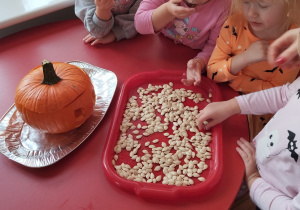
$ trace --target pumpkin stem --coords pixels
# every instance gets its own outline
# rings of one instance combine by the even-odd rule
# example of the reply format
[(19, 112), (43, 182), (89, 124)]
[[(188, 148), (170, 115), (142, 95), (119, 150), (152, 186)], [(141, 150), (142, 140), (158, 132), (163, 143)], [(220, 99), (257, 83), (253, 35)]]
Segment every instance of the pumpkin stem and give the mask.
[(62, 80), (61, 78), (56, 75), (54, 68), (52, 63), (47, 60), (44, 60), (42, 63), (44, 78), (41, 84), (52, 85), (53, 85), (57, 83), (61, 80)]

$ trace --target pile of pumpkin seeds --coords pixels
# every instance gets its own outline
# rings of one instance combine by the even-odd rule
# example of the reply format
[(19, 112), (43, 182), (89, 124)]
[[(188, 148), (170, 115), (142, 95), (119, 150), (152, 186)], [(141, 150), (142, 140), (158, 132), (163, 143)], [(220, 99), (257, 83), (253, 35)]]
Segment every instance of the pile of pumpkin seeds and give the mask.
[[(139, 182), (156, 183), (160, 183), (168, 185), (185, 186), (193, 185), (195, 180), (202, 182), (206, 179), (201, 176), (202, 172), (208, 168), (207, 160), (211, 158), (211, 149), (209, 146), (211, 139), (211, 133), (199, 131), (196, 122), (197, 115), (199, 112), (197, 104), (205, 100), (210, 104), (212, 94), (206, 99), (199, 93), (195, 93), (191, 90), (186, 90), (185, 88), (177, 89), (173, 89), (173, 82), (168, 84), (160, 85), (153, 85), (149, 84), (147, 88), (140, 87), (137, 89), (138, 97), (134, 96), (130, 97), (123, 115), (122, 123), (120, 127), (120, 136), (114, 148), (115, 153), (112, 162), (116, 171), (121, 177)], [(120, 153), (123, 151), (134, 164), (121, 160), (118, 161)], [(196, 106), (191, 107), (184, 105), (185, 100), (192, 100)], [(161, 132), (159, 139), (151, 136)]]

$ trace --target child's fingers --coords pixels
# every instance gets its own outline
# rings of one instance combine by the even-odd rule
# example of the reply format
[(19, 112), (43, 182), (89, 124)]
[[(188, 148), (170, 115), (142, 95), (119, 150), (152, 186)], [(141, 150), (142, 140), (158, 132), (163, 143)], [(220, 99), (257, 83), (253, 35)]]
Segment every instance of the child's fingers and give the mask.
[[(195, 77), (194, 85), (196, 86), (199, 86), (201, 81), (201, 74), (198, 75), (196, 72)], [(201, 73), (201, 67), (199, 62), (195, 62), (194, 60), (194, 65), (196, 69), (196, 71), (200, 71)]]
[(244, 144), (246, 147), (247, 145), (247, 148), (252, 152), (250, 153), (255, 154), (255, 148), (252, 143), (248, 141), (242, 137), (240, 139)]
[(90, 37), (88, 36), (87, 36), (83, 38), (83, 41), (86, 42), (88, 41)]
[(100, 41), (102, 40), (96, 39), (95, 39), (91, 44), (92, 46), (96, 45), (103, 42)]
[(201, 78), (200, 80), (195, 80), (194, 85), (195, 86), (199, 86), (201, 82)]
[(216, 125), (217, 123), (214, 121), (216, 120), (210, 119), (210, 117), (205, 114), (201, 114), (201, 111), (198, 115), (197, 122), (198, 127), (201, 131), (203, 129), (208, 130), (212, 127)]
[(240, 147), (236, 147), (236, 150), (241, 157), (244, 163), (245, 163), (247, 159), (247, 155)]
[(194, 69), (195, 68), (197, 63), (196, 63), (194, 59), (190, 59), (192, 60), (189, 60), (187, 64), (187, 68)]
[(189, 86), (193, 85), (195, 81), (194, 79), (190, 80), (192, 79), (181, 79), (181, 81), (184, 85)]
[(276, 44), (276, 40), (274, 43), (269, 46), (268, 51), (268, 61), (272, 66), (276, 66), (277, 64), (276, 65), (276, 60), (278, 60), (278, 55), (279, 55), (282, 50), (283, 52), (283, 50), (279, 44)]
[(197, 123), (198, 127), (200, 130), (204, 128), (204, 123), (202, 123), (206, 121), (206, 117), (203, 112), (203, 110), (201, 110), (197, 116)]
[(298, 53), (294, 50), (297, 49), (296, 43), (293, 43), (293, 37), (286, 35), (287, 36), (283, 36), (277, 39), (269, 46), (268, 53), (268, 60), (270, 64), (274, 66), (277, 65), (282, 65), (293, 58), (294, 56), (295, 58), (295, 52), (296, 54)]
[(94, 41), (96, 38), (89, 34), (88, 36), (87, 34), (86, 38), (85, 36), (83, 40), (86, 44), (87, 43)]
[(277, 65), (281, 65), (287, 63), (291, 61), (296, 57), (298, 57), (297, 46), (298, 45), (294, 44), (290, 46), (281, 53), (275, 61), (275, 62)]
[(204, 126), (205, 130), (208, 130), (215, 126), (217, 124), (218, 124), (215, 120), (211, 119), (212, 120), (206, 120), (202, 122), (204, 123), (202, 123)]
[(179, 18), (183, 19), (189, 16), (193, 13), (194, 13), (195, 9), (196, 8), (186, 8), (182, 6), (176, 6), (174, 9), (174, 15), (178, 18)]
[(246, 141), (244, 138), (240, 138), (237, 142), (238, 145), (240, 149), (244, 151), (244, 153), (245, 153), (249, 156), (253, 156), (251, 155), (255, 154), (255, 150), (253, 146), (252, 146), (250, 142)]
[(242, 140), (239, 140), (237, 141), (238, 147), (236, 147), (236, 150), (241, 157), (245, 165), (246, 165), (246, 164), (248, 161), (250, 157), (249, 153), (248, 153), (244, 143)]

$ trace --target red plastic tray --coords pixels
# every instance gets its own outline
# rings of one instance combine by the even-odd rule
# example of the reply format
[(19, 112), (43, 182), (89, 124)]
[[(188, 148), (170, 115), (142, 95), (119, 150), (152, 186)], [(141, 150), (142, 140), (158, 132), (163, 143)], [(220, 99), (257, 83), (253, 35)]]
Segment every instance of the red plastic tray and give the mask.
[[(120, 132), (120, 127), (123, 117), (123, 113), (126, 107), (127, 102), (132, 95), (138, 96), (137, 91), (139, 87), (147, 88), (148, 84), (157, 85), (167, 84), (170, 82), (174, 83), (173, 89), (177, 89), (184, 88), (188, 90), (193, 90), (193, 92), (202, 94), (204, 98), (208, 98), (209, 93), (212, 93), (211, 101), (221, 101), (221, 92), (215, 83), (203, 76), (201, 80), (201, 85), (197, 87), (193, 86), (185, 86), (181, 83), (182, 73), (181, 71), (160, 70), (155, 72), (145, 72), (134, 75), (125, 81), (121, 91), (106, 142), (103, 155), (103, 168), (108, 180), (115, 184), (119, 187), (127, 191), (135, 193), (136, 195), (146, 199), (161, 201), (185, 201), (192, 198), (196, 198), (213, 190), (218, 183), (222, 175), (222, 129), (221, 124), (212, 128), (210, 131), (212, 134), (212, 139), (209, 146), (211, 147), (211, 159), (206, 162), (208, 169), (204, 170), (201, 175), (207, 179), (203, 183), (194, 178), (194, 185), (186, 186), (165, 185), (160, 182), (154, 183), (139, 182), (126, 179), (118, 175), (112, 163), (113, 158), (115, 154), (114, 148), (119, 138)], [(123, 162), (132, 165), (135, 161), (130, 159), (129, 153), (125, 150), (120, 153), (116, 163), (119, 164)], [(151, 138), (157, 138), (164, 139), (166, 143), (169, 140), (161, 133), (156, 133), (151, 135)], [(144, 143), (150, 140), (144, 137), (138, 141), (140, 141), (142, 145), (140, 150), (147, 148)], [(204, 101), (197, 104), (199, 109), (203, 109), (208, 103)], [(197, 105), (191, 100), (187, 100), (184, 105)]]

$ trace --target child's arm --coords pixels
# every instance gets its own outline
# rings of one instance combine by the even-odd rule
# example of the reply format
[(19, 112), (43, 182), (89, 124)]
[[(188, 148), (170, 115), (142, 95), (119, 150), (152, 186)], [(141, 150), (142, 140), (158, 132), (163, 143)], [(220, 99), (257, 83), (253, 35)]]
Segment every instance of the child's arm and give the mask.
[[(255, 42), (249, 45), (247, 36), (247, 31), (244, 26), (245, 22), (243, 21), (237, 21), (240, 16), (233, 15), (228, 18), (221, 30), (216, 46), (208, 63), (207, 76), (216, 82), (230, 82), (230, 86), (236, 91), (240, 91), (244, 93), (257, 91), (277, 86), (283, 85), (294, 80), (298, 74), (298, 70), (292, 69), (282, 69), (269, 66), (266, 60), (267, 44), (262, 41)], [(242, 42), (244, 36), (246, 42)], [(236, 39), (238, 35), (239, 39)]]
[(183, 0), (170, 0), (157, 8), (153, 11), (152, 18), (152, 22), (155, 33), (156, 32), (160, 31), (162, 29), (168, 24), (176, 17), (182, 19), (183, 19), (189, 16), (194, 12), (195, 12), (195, 8), (190, 8), (184, 7), (180, 5), (182, 1)]
[(241, 108), (241, 114), (251, 114), (260, 115), (270, 113), (274, 114), (280, 109), (285, 106), (288, 101), (289, 101), (290, 97), (298, 93), (298, 90), (300, 86), (300, 77), (291, 84), (286, 84), (282, 86), (276, 87), (271, 88), (236, 97), (238, 103)]
[(229, 22), (230, 18), (228, 18), (228, 19), (223, 25), (220, 31), (219, 36), (216, 41), (216, 45), (208, 62), (207, 71), (207, 77), (211, 79), (216, 82), (225, 82), (230, 81), (236, 78), (237, 78), (237, 76), (230, 74), (229, 68), (230, 69), (231, 68), (232, 50), (230, 40), (231, 42), (231, 31), (229, 30), (230, 26), (228, 22)]
[(86, 29), (91, 35), (97, 39), (101, 39), (102, 38), (110, 32), (113, 27), (114, 23), (114, 19), (112, 18), (111, 18), (107, 21), (99, 19), (96, 14), (96, 6), (94, 2), (94, 0), (75, 0), (75, 13), (77, 17), (81, 19)]
[[(78, 17), (83, 21), (85, 26), (87, 30), (92, 36), (87, 36), (84, 41), (87, 42), (96, 40), (93, 44), (101, 43), (105, 44), (114, 41), (118, 41), (122, 39), (128, 39), (132, 38), (138, 34), (134, 26), (134, 16), (140, 4), (141, 0), (136, 0), (129, 10), (128, 13), (115, 15), (114, 18), (111, 13), (111, 9), (107, 10), (110, 6), (109, 2), (101, 1), (97, 0), (94, 4), (93, 0), (75, 0), (75, 12)], [(113, 3), (115, 1), (109, 0)], [(95, 4), (97, 2), (97, 7)]]
[(267, 58), (267, 53), (268, 47), (269, 45), (267, 41), (263, 41), (261, 40), (251, 44), (246, 50), (241, 53), (236, 55), (232, 57), (230, 72), (231, 74), (236, 75), (243, 69), (247, 66), (251, 64), (260, 62), (261, 61), (265, 61)]
[[(278, 189), (268, 183), (268, 180), (265, 180), (261, 178), (257, 178), (253, 183), (250, 189), (250, 196), (251, 198), (260, 209), (268, 209), (272, 210), (283, 209), (300, 209), (300, 196), (299, 191), (296, 196), (292, 198), (284, 194)], [(295, 176), (295, 180), (299, 178)]]
[(265, 41), (258, 41), (251, 44), (246, 50), (240, 49), (244, 51), (236, 55), (233, 55), (232, 52), (233, 51), (232, 46), (235, 38), (232, 38), (231, 30), (227, 29), (231, 27), (228, 23), (225, 23), (222, 28), (220, 32), (219, 39), (218, 37), (216, 47), (214, 50), (208, 64), (208, 68), (207, 73), (209, 78), (211, 78), (216, 82), (225, 82), (234, 80), (242, 76), (241, 70), (242, 70), (249, 65), (255, 63), (262, 61), (267, 59), (267, 53), (268, 43)]
[[(258, 91), (286, 84), (287, 81), (292, 82), (298, 73), (298, 70), (292, 69), (282, 69), (278, 68), (273, 70), (266, 61), (263, 63), (254, 63), (259, 61), (259, 57), (263, 58), (265, 53), (266, 45), (261, 42), (261, 41), (253, 43), (248, 49), (234, 56), (232, 54), (232, 50), (228, 40), (233, 42), (234, 38), (231, 38), (230, 30), (227, 29), (226, 22), (221, 30), (219, 38), (217, 40), (217, 45), (213, 52), (208, 64), (207, 76), (216, 82), (230, 82), (230, 85), (234, 90), (246, 93)], [(254, 50), (259, 48), (262, 50)], [(267, 75), (272, 73), (272, 76)], [(260, 76), (263, 79), (259, 79)], [(253, 64), (249, 66), (250, 63)], [(258, 57), (254, 56), (258, 55)]]
[(111, 10), (114, 5), (114, 0), (95, 0), (96, 9), (95, 13), (100, 20), (106, 21), (110, 20), (112, 16), (111, 11)]
[[(215, 16), (212, 20), (211, 18), (211, 23), (213, 26), (207, 39), (203, 48), (197, 55), (196, 57), (188, 61), (187, 65), (186, 78), (187, 79), (182, 79), (183, 84), (188, 85), (199, 85), (201, 81), (201, 74), (205, 72), (208, 61), (215, 47), (217, 38), (219, 35), (222, 26), (227, 17), (230, 5), (228, 1), (224, 1), (223, 4), (218, 4), (216, 5), (220, 8), (213, 7), (215, 8), (211, 8), (216, 11)], [(221, 11), (218, 14), (217, 11)]]
[[(255, 152), (256, 154), (255, 148), (253, 144), (241, 138), (241, 139), (237, 141), (238, 146), (236, 149), (242, 158), (245, 165), (245, 178), (247, 185), (250, 190), (250, 197), (260, 209), (299, 209), (300, 205), (300, 193), (293, 198), (292, 198), (284, 194), (279, 190), (267, 182), (269, 181), (261, 178), (259, 173), (257, 169), (256, 163)], [(279, 166), (273, 166), (276, 167), (281, 167)]]
[(256, 164), (256, 160), (255, 155), (256, 151), (254, 145), (250, 142), (246, 140), (243, 138), (242, 138), (237, 141), (238, 146), (236, 149), (239, 154), (242, 158), (245, 165), (245, 180), (249, 189), (250, 189), (253, 183), (259, 178), (260, 178), (260, 175), (257, 168)]
[(259, 115), (269, 113), (275, 113), (281, 108), (285, 106), (289, 99), (292, 95), (297, 94), (298, 89), (300, 86), (300, 77), (291, 84), (287, 84), (283, 86), (268, 89), (244, 95), (238, 96), (234, 98), (227, 101), (217, 102), (211, 103), (207, 105), (204, 109), (200, 111), (197, 118), (197, 122), (199, 129), (209, 129), (214, 126), (222, 122), (229, 117), (235, 114), (241, 113), (242, 114), (252, 114)]
[(223, 3), (224, 4), (219, 4), (217, 5), (223, 8), (213, 8), (211, 9), (221, 11), (223, 12), (216, 13), (215, 16), (216, 16), (214, 20), (210, 20), (213, 22), (211, 23), (215, 23), (213, 28), (211, 29), (210, 34), (206, 42), (205, 46), (201, 50), (196, 57), (202, 59), (204, 62), (206, 67), (211, 56), (216, 46), (217, 38), (219, 37), (221, 29), (228, 15), (229, 11), (230, 3), (231, 1), (224, 0)]
[(157, 33), (168, 24), (176, 17), (183, 18), (187, 17), (195, 11), (195, 8), (187, 8), (179, 5), (183, 0), (169, 0), (171, 1), (159, 0), (155, 1), (149, 0), (143, 0), (141, 3), (135, 16), (135, 26), (138, 32), (142, 34), (152, 34)]
[(208, 130), (212, 127), (222, 122), (231, 116), (235, 114), (237, 114), (241, 112), (239, 105), (236, 99), (234, 98), (227, 101), (217, 102), (211, 103), (206, 106), (203, 110), (201, 110), (197, 117), (197, 124), (200, 130), (204, 128), (204, 129)]

